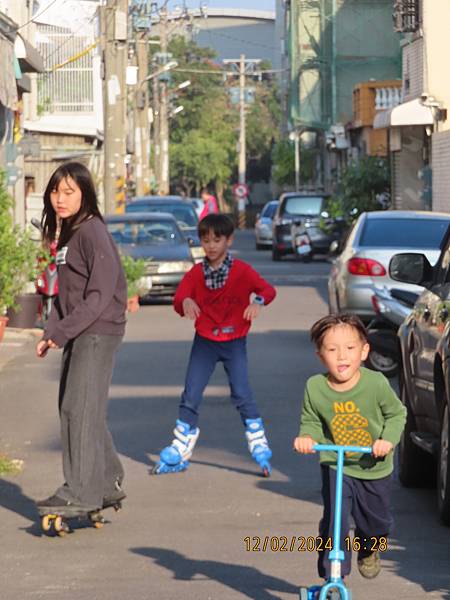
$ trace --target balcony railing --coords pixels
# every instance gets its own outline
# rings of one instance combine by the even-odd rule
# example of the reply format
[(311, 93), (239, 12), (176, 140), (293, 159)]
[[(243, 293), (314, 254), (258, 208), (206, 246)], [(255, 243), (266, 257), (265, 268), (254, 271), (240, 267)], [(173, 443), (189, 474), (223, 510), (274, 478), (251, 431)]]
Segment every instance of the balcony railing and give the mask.
[(375, 110), (389, 109), (396, 106), (402, 102), (402, 91), (400, 87), (382, 87), (376, 89), (375, 94)]

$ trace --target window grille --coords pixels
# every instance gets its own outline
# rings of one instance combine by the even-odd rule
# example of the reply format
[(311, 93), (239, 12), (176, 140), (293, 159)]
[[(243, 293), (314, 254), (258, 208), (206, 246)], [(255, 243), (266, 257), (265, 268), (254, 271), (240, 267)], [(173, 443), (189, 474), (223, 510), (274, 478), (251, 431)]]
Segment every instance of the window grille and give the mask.
[(419, 28), (421, 23), (420, 14), (420, 0), (394, 0), (394, 11), (393, 15), (395, 31), (404, 33), (417, 31)]
[(92, 53), (87, 54), (54, 71), (49, 70), (81, 52), (93, 42), (93, 36), (74, 33), (68, 29), (56, 26), (38, 24), (39, 33), (37, 47), (44, 59), (45, 68), (50, 71), (38, 76), (38, 105), (42, 112), (57, 113), (92, 112), (94, 108), (93, 101), (93, 74)]

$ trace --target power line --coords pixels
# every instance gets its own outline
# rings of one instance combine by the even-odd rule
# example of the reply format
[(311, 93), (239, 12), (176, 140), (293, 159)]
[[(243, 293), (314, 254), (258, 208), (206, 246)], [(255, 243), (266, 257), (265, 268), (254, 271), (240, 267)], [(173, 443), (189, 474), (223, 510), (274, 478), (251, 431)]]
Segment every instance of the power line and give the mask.
[(19, 27), (18, 26), (18, 30), (19, 30), (26, 26), (32, 22), (33, 22), (55, 4), (57, 0), (52, 0), (44, 9), (33, 17), (28, 21)]

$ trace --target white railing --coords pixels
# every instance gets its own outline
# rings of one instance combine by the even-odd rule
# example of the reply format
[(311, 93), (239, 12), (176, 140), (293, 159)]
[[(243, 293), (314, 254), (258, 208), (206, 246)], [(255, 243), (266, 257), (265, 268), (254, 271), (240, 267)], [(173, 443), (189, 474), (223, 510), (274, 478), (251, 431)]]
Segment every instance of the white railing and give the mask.
[(402, 89), (399, 87), (382, 87), (376, 89), (375, 106), (376, 110), (390, 109), (396, 106), (402, 102)]
[(93, 36), (89, 34), (75, 33), (66, 28), (56, 26), (39, 24), (37, 46), (38, 50), (43, 57), (47, 72), (38, 76), (38, 105), (41, 111), (49, 113), (57, 113), (90, 112), (94, 111), (93, 88), (93, 53), (91, 52), (64, 66), (54, 71), (50, 70), (85, 50), (93, 41)]

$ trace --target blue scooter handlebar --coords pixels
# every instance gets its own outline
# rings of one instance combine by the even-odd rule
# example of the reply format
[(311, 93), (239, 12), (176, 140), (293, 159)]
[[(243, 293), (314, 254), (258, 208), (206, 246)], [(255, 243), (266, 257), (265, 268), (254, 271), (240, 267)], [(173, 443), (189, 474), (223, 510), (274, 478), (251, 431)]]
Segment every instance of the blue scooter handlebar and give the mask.
[(319, 451), (325, 451), (344, 452), (342, 453), (349, 452), (355, 452), (359, 453), (372, 454), (372, 447), (367, 447), (349, 446), (321, 444), (315, 444), (313, 447), (314, 450)]

